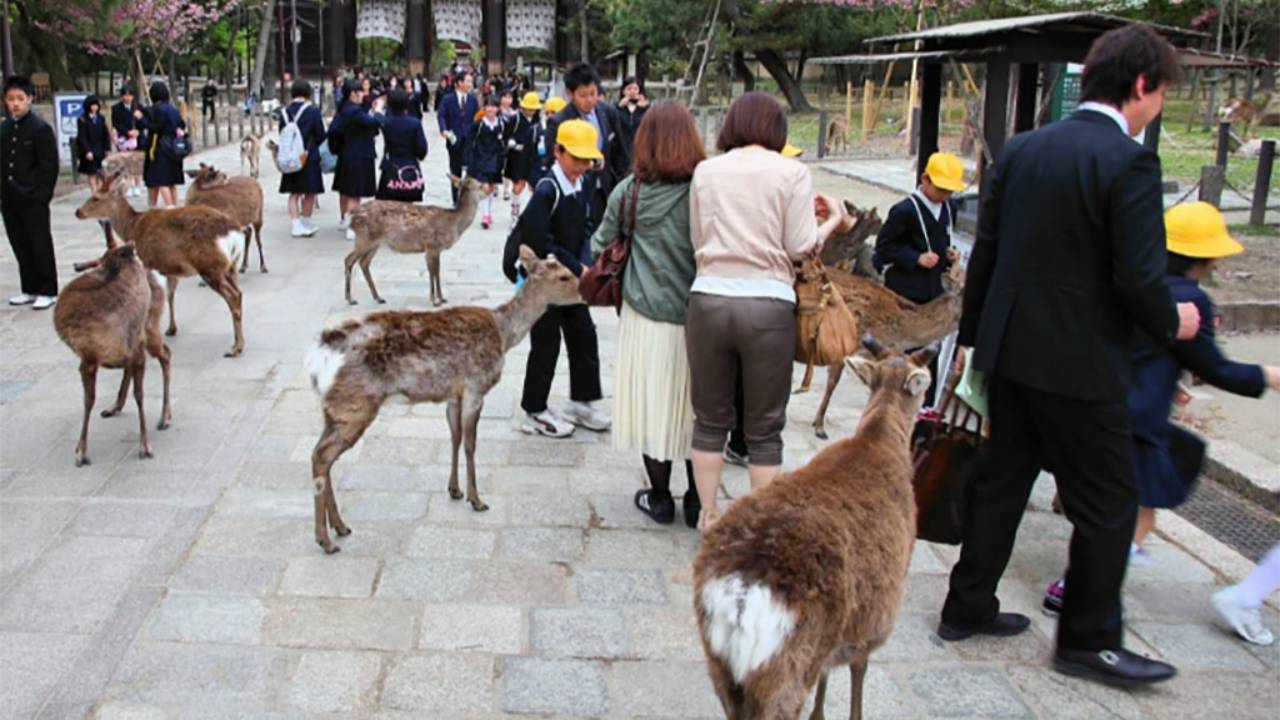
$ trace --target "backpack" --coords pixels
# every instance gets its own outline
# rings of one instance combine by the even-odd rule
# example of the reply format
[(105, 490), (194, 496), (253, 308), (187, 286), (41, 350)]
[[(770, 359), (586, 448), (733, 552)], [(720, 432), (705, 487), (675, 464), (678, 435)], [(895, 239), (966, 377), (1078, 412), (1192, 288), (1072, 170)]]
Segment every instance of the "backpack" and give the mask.
[[(523, 217), (523, 213), (510, 232), (505, 242), (502, 263), (502, 268), (504, 273), (511, 282), (519, 284), (520, 275), (517, 266), (522, 233), (521, 221)], [(534, 190), (544, 182), (550, 182), (554, 190), (554, 198), (551, 213), (554, 216), (560, 200), (562, 196), (559, 184), (553, 176), (544, 176), (535, 185)]]
[(290, 118), (286, 111), (281, 111), (286, 120), (286, 124), (279, 134), (278, 149), (275, 155), (275, 163), (279, 171), (283, 174), (291, 174), (301, 171), (306, 164), (308, 154), (305, 141), (296, 121), (311, 104), (305, 101), (300, 107), (294, 117)]

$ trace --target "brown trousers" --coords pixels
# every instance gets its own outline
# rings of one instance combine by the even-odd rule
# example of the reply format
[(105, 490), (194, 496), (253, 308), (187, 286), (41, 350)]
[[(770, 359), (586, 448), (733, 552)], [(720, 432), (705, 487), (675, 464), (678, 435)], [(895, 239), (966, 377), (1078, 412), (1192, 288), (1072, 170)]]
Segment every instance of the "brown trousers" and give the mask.
[(795, 305), (772, 298), (739, 298), (692, 293), (689, 299), (686, 333), (695, 420), (692, 445), (695, 450), (722, 453), (728, 435), (736, 424), (734, 390), (740, 360), (743, 386), (743, 421), (748, 453), (752, 464), (762, 466), (782, 465), (782, 434), (785, 425), (792, 375), (795, 338)]

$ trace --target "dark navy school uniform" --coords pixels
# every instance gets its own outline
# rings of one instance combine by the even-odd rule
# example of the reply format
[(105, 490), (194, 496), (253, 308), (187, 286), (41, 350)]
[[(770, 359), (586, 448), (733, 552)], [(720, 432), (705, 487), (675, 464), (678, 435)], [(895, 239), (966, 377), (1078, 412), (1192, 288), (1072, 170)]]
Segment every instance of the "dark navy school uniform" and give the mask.
[[(290, 118), (296, 118), (297, 126), (306, 146), (307, 158), (304, 167), (298, 172), (282, 175), (278, 191), (282, 194), (321, 194), (325, 191), (318, 147), (324, 142), (326, 135), (323, 118), (318, 108), (310, 104), (303, 111), (304, 100), (295, 100), (286, 107), (285, 114)], [(279, 123), (279, 129), (283, 130), (287, 122), (283, 116)]]
[[(77, 119), (77, 133), (76, 137), (78, 164), (78, 172), (85, 174), (95, 174), (101, 170), (103, 160), (108, 151), (111, 142), (107, 126), (104, 118), (100, 112), (92, 115), (86, 113)], [(86, 158), (89, 153), (93, 155), (92, 159)]]
[(182, 160), (169, 157), (161, 149), (161, 137), (176, 138), (176, 131), (180, 128), (185, 130), (186, 126), (177, 109), (167, 101), (153, 105), (143, 113), (143, 118), (137, 121), (139, 127), (147, 129), (149, 138), (144, 159), (144, 182), (148, 188), (180, 185), (185, 183), (182, 167)]
[(516, 117), (510, 120), (508, 130), (508, 140), (513, 141), (517, 147), (508, 147), (503, 176), (514, 181), (525, 180), (529, 175), (531, 165), (536, 157), (534, 126), (537, 124), (536, 119), (531, 119), (525, 116), (523, 112), (519, 112)]
[(500, 117), (491, 128), (483, 118), (474, 122), (469, 132), (464, 159), (464, 164), (471, 176), (486, 184), (500, 184), (502, 180), (502, 171), (506, 148), (506, 129)]
[(373, 197), (378, 189), (374, 166), (376, 157), (375, 138), (383, 122), (379, 117), (365, 110), (359, 103), (345, 102), (341, 109), (335, 123), (340, 123), (341, 149), (332, 189), (347, 197)]
[(538, 119), (533, 122), (529, 131), (532, 142), (532, 147), (526, 143), (524, 153), (529, 164), (525, 178), (531, 185), (536, 183), (550, 171), (550, 166), (555, 160), (554, 155), (547, 155), (548, 149), (546, 143), (547, 126), (544, 120)]
[[(481, 109), (475, 96), (471, 94), (463, 95), (461, 101), (456, 90), (450, 88), (446, 91), (441, 91), (437, 96), (437, 122), (441, 134), (451, 131), (455, 134), (456, 141), (446, 147), (449, 158), (450, 173), (456, 176), (461, 174), (463, 168), (466, 164), (466, 149), (468, 145), (468, 135), (473, 125), (475, 115)], [(450, 187), (455, 204), (458, 196), (458, 188)]]
[(116, 102), (111, 109), (111, 123), (113, 131), (117, 139), (126, 138), (131, 130), (139, 130), (136, 150), (143, 150), (147, 149), (145, 132), (133, 114), (134, 110), (143, 110), (136, 100), (130, 105), (125, 105), (123, 101)]
[[(940, 215), (936, 218), (920, 197), (914, 193), (891, 208), (878, 234), (873, 255), (873, 265), (884, 273), (885, 285), (900, 295), (921, 305), (943, 294), (942, 276), (951, 266), (946, 253), (950, 246), (950, 233), (953, 222), (953, 214), (949, 203), (943, 203)], [(930, 250), (939, 256), (939, 262), (932, 268), (924, 268), (918, 265), (919, 257)]]
[[(382, 175), (379, 186), (378, 197), (382, 197), (382, 190), (390, 179), (402, 173), (401, 169), (410, 166), (417, 168), (417, 176), (421, 177), (420, 161), (427, 157), (428, 145), (422, 125), (418, 119), (406, 114), (390, 116), (386, 118), (382, 127), (384, 142), (384, 159), (381, 167)], [(421, 201), (423, 195), (419, 192), (413, 202)]]
[(1258, 397), (1267, 389), (1262, 366), (1235, 362), (1223, 356), (1214, 338), (1215, 309), (1211, 300), (1193, 279), (1170, 275), (1164, 279), (1176, 303), (1193, 302), (1201, 313), (1200, 329), (1194, 338), (1167, 346), (1144, 335), (1139, 336), (1134, 357), (1132, 382), (1128, 402), (1132, 418), (1133, 440), (1139, 504), (1144, 507), (1167, 508), (1181, 504), (1191, 492), (1204, 460), (1205, 444), (1198, 436), (1172, 423), (1170, 417), (1179, 378), (1185, 369), (1214, 387), (1239, 395)]

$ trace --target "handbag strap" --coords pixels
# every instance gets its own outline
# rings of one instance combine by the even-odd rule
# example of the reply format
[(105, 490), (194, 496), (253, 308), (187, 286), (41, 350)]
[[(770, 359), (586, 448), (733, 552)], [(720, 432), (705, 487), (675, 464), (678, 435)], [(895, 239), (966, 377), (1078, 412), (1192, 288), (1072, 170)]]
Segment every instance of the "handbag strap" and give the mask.
[(634, 235), (640, 183), (633, 175), (631, 191), (631, 200), (630, 213), (626, 235), (627, 239), (632, 239)]

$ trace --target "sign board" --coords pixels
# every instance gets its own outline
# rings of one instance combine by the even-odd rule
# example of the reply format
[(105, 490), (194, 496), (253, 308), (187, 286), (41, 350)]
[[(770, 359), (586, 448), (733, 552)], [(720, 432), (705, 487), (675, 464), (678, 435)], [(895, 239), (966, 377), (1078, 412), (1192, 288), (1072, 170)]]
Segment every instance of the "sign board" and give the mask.
[(1070, 63), (1064, 66), (1059, 65), (1061, 76), (1053, 91), (1051, 106), (1051, 119), (1055, 121), (1064, 118), (1076, 110), (1080, 101), (1080, 86), (1083, 65)]
[(73, 165), (73, 155), (71, 144), (77, 133), (77, 121), (84, 111), (84, 102), (89, 93), (68, 92), (64, 93), (54, 93), (54, 125), (59, 151), (60, 162), (69, 165)]

